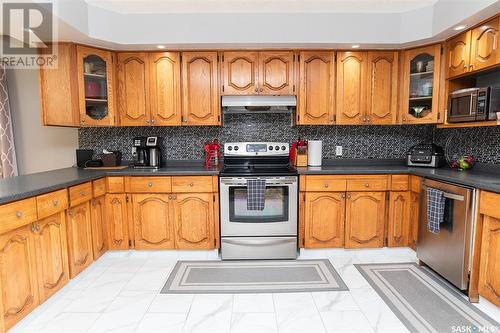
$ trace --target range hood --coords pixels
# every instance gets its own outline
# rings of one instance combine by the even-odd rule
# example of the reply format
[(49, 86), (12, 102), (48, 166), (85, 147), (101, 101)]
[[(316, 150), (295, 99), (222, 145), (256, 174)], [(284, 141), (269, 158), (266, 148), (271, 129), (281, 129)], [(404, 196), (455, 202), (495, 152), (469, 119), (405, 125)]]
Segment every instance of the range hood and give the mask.
[(296, 96), (222, 96), (222, 109), (224, 114), (245, 113), (293, 113), (296, 106)]

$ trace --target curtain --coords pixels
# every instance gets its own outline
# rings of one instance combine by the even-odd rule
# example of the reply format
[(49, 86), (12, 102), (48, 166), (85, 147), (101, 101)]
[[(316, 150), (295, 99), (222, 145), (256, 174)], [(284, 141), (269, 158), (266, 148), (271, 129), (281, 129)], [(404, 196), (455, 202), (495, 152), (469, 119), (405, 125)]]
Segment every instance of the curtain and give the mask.
[(8, 95), (6, 71), (4, 67), (0, 66), (0, 178), (6, 178), (16, 176), (18, 172), (17, 163), (14, 144), (14, 140), (12, 126), (12, 119), (11, 115)]

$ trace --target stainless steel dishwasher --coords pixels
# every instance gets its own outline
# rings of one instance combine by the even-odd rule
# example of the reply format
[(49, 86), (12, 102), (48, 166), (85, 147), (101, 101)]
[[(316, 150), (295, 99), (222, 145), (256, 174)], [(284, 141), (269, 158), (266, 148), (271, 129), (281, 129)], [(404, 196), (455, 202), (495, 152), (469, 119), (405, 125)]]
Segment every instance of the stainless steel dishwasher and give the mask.
[[(426, 179), (422, 183), (418, 240), (417, 245), (417, 258), (462, 291), (468, 289), (472, 244), (475, 190), (472, 188)], [(445, 204), (444, 221), (440, 225), (440, 230), (438, 234), (434, 234), (427, 229), (427, 191), (428, 187), (438, 189), (444, 192)]]

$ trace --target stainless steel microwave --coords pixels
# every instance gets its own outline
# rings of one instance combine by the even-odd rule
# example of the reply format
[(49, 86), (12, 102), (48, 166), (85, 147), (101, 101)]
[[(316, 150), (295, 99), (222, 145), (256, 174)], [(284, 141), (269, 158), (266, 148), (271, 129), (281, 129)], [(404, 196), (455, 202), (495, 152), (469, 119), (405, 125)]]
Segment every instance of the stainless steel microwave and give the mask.
[(468, 88), (455, 91), (449, 94), (448, 108), (447, 121), (450, 123), (460, 122), (479, 121), (492, 120), (497, 119), (496, 112), (500, 112), (500, 87), (485, 87), (481, 88)]

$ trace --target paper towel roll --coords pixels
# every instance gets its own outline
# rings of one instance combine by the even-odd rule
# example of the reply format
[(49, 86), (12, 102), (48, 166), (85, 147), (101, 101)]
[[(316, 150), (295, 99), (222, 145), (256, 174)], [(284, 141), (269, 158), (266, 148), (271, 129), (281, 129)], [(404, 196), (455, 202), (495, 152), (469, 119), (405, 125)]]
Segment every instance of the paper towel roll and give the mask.
[(308, 140), (308, 165), (311, 166), (321, 166), (322, 164), (322, 141), (320, 140)]

